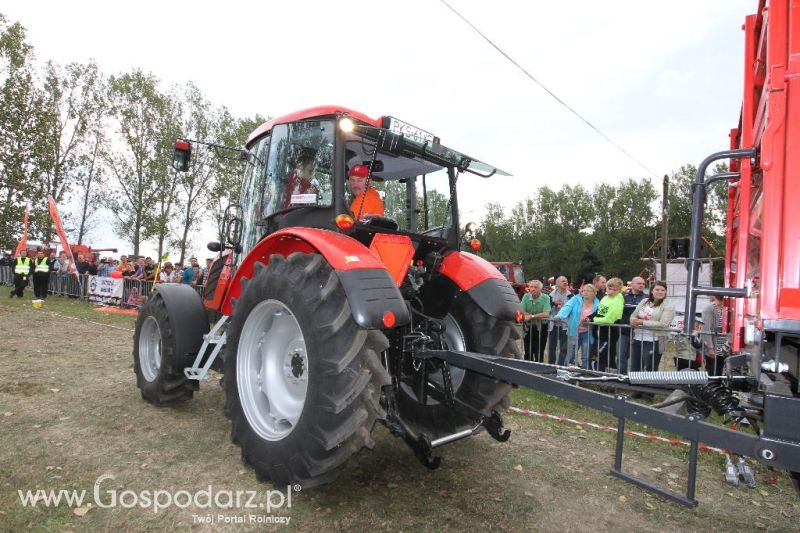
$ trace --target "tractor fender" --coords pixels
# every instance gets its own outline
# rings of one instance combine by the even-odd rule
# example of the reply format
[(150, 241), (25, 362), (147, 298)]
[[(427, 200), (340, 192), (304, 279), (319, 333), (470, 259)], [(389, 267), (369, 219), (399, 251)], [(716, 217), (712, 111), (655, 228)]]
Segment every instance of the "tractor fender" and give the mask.
[(225, 315), (232, 315), (234, 304), (241, 294), (241, 280), (253, 278), (255, 263), (267, 264), (271, 255), (278, 254), (286, 257), (295, 252), (321, 254), (335, 271), (345, 292), (353, 317), (357, 324), (366, 329), (384, 329), (383, 317), (388, 311), (395, 315), (395, 326), (406, 325), (410, 320), (409, 312), (401, 294), (384, 264), (373, 255), (367, 247), (349, 236), (328, 230), (316, 228), (291, 227), (278, 230), (259, 242), (242, 261), (230, 282), (221, 310)]
[(170, 283), (156, 284), (156, 291), (149, 298), (161, 298), (165, 305), (169, 319), (169, 325), (173, 331), (174, 343), (172, 368), (178, 370), (192, 365), (197, 354), (204, 340), (203, 336), (209, 332), (209, 325), (206, 311), (199, 293), (189, 285)]
[(451, 280), (462, 291), (467, 293), (478, 306), (491, 316), (503, 320), (515, 320), (520, 301), (511, 285), (495, 266), (479, 256), (467, 252), (453, 251), (443, 257), (439, 273)]

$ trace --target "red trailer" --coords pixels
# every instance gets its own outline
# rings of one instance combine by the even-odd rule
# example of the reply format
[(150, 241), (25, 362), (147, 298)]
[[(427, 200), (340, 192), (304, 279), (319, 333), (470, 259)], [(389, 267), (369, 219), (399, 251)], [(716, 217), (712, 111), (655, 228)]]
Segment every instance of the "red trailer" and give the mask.
[[(731, 160), (731, 168), (742, 175), (737, 184), (732, 182), (729, 191), (725, 280), (728, 287), (750, 287), (750, 297), (734, 300), (731, 306), (730, 327), (734, 351), (744, 350), (759, 351), (766, 336), (770, 340), (773, 334), (785, 333), (797, 335), (800, 330), (800, 211), (795, 203), (800, 196), (800, 65), (800, 6), (797, 2), (760, 0), (757, 13), (748, 17), (744, 25), (745, 44), (744, 96), (739, 126), (730, 132), (731, 149), (753, 147), (757, 150), (755, 159)], [(797, 351), (783, 359), (797, 373)]]

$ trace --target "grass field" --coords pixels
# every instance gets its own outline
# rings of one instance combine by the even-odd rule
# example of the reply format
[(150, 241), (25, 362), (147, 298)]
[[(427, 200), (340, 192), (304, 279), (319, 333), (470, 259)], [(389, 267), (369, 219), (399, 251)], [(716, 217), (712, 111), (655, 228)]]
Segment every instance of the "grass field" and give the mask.
[[(500, 444), (484, 434), (442, 448), (443, 466), (434, 472), (421, 466), (407, 447), (381, 426), (375, 427), (376, 448), (359, 453), (336, 482), (319, 488), (292, 492), (292, 505), (271, 510), (221, 506), (155, 509), (151, 506), (100, 508), (92, 498), (97, 479), (110, 474), (99, 484), (100, 503), (108, 505), (112, 492), (132, 491), (127, 501), (142, 504), (141, 493), (155, 490), (198, 492), (211, 487), (215, 493), (256, 491), (255, 502), (278, 501), (276, 487), (256, 481), (253, 471), (241, 464), (239, 449), (229, 441), (230, 425), (222, 413), (223, 392), (215, 379), (204, 382), (192, 402), (160, 409), (143, 402), (135, 385), (131, 356), (133, 316), (103, 315), (84, 302), (50, 297), (42, 310), (31, 309), (30, 300), (9, 300), (7, 288), (0, 289), (0, 318), (3, 347), (0, 358), (0, 520), (1, 530), (82, 531), (195, 529), (199, 530), (285, 528), (248, 522), (267, 516), (289, 517), (289, 529), (304, 531), (355, 530), (418, 531), (466, 530), (621, 531), (708, 531), (797, 530), (800, 505), (783, 473), (777, 485), (765, 485), (766, 470), (758, 467), (759, 483), (757, 489), (736, 488), (724, 483), (722, 457), (702, 451), (698, 472), (698, 509), (687, 510), (609, 476), (614, 435), (553, 421), (508, 413), (504, 419), (513, 432), (510, 442)], [(687, 449), (630, 438), (626, 443), (625, 468), (677, 490), (685, 485)], [(513, 405), (600, 423), (614, 422), (608, 416), (567, 402), (518, 388), (511, 399)], [(86, 490), (87, 498), (82, 506), (24, 507), (17, 492), (38, 489)], [(223, 523), (241, 519), (243, 524)]]

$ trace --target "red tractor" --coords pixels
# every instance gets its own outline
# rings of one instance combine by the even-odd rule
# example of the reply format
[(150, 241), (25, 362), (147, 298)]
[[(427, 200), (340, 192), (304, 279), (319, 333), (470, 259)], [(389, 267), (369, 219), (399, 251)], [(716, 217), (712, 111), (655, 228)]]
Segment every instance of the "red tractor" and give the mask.
[(520, 299), (525, 295), (526, 281), (523, 268), (523, 264), (520, 262), (512, 262), (494, 261), (490, 263), (494, 265), (509, 282), (512, 286)]
[[(190, 399), (211, 367), (224, 372), (225, 411), (232, 423), (231, 437), (260, 478), (308, 486), (329, 480), (356, 451), (374, 444), (370, 432), (379, 421), (408, 443), (423, 463), (434, 469), (441, 460), (431, 454), (434, 448), (486, 429), (499, 440), (507, 439), (499, 412), (511, 389), (508, 383), (426, 356), (426, 350), (470, 351), (518, 358), (516, 319), (519, 298), (507, 280), (486, 260), (461, 250), (456, 189), (459, 176), (466, 172), (485, 177), (505, 172), (444, 146), (433, 135), (391, 117), (373, 118), (343, 107), (316, 107), (270, 120), (252, 133), (242, 154), (246, 166), (238, 204), (230, 207), (226, 242), (209, 243), (210, 250), (222, 252), (211, 267), (203, 301), (191, 287), (161, 283), (140, 311), (135, 330), (134, 357), (137, 384), (145, 400), (155, 404)], [(366, 187), (377, 189), (385, 214), (366, 214), (349, 197), (347, 170), (359, 165), (368, 171)], [(192, 141), (178, 140), (173, 167), (188, 170)]]

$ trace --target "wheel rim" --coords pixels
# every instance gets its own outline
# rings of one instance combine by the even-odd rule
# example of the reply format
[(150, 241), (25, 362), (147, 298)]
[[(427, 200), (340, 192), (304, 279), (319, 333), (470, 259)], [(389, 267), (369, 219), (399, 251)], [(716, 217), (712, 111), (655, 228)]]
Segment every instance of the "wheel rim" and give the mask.
[(154, 316), (148, 316), (145, 320), (141, 328), (139, 338), (139, 360), (142, 373), (145, 379), (149, 382), (153, 382), (158, 376), (161, 366), (162, 361), (161, 344), (161, 336), (159, 324)]
[(283, 439), (296, 427), (304, 406), (307, 392), (309, 371), (305, 340), (298, 322), (288, 307), (276, 300), (267, 300), (260, 303), (251, 311), (244, 324), (237, 349), (237, 386), (243, 411), (252, 429), (264, 440), (275, 441)]

